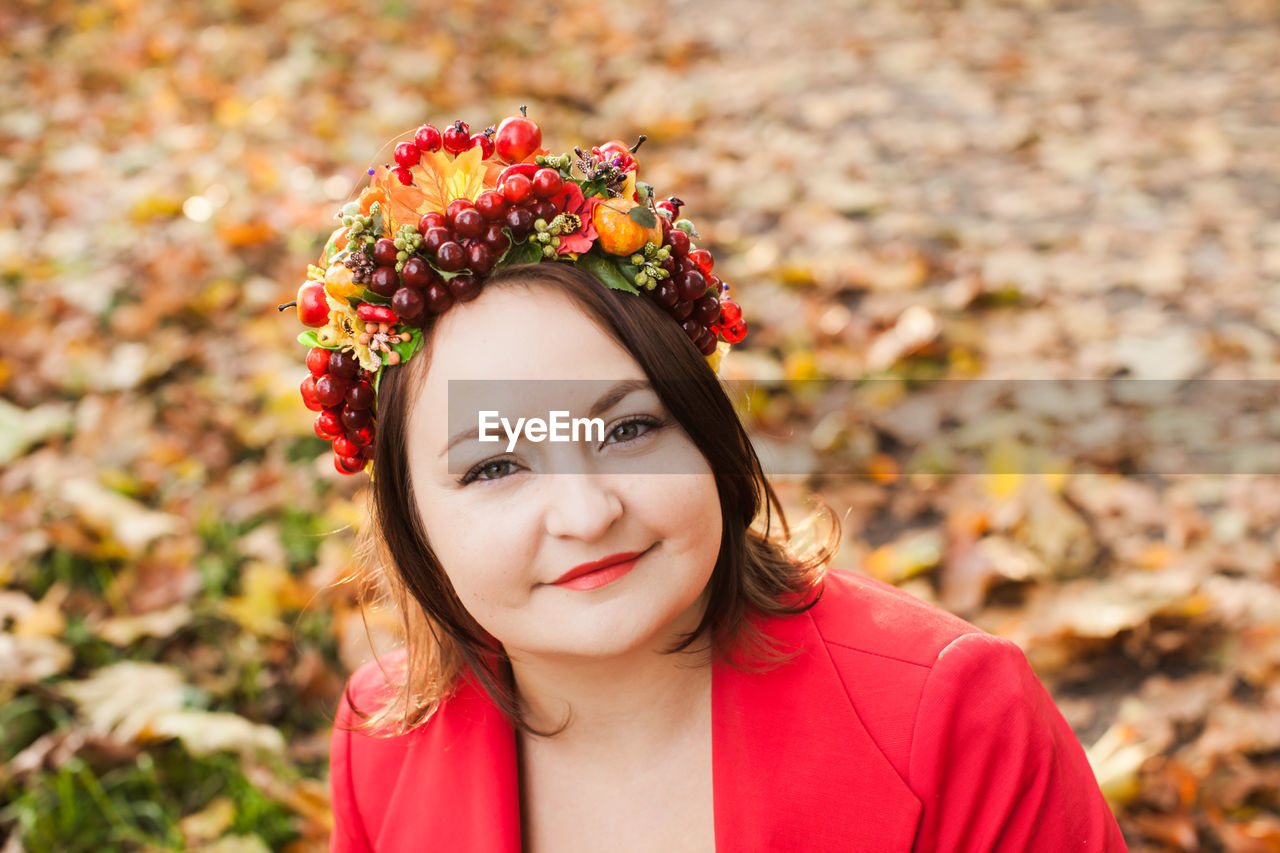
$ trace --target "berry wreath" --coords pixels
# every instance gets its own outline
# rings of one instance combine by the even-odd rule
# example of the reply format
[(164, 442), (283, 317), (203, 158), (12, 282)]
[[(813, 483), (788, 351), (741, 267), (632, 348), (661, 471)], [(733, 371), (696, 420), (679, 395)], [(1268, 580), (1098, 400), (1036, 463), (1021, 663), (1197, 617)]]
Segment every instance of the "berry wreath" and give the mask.
[(407, 361), (422, 345), (422, 327), (431, 317), (478, 296), (487, 275), (504, 267), (552, 260), (577, 264), (611, 288), (650, 298), (674, 319), (715, 370), (729, 346), (742, 340), (748, 329), (726, 283), (713, 274), (713, 255), (691, 241), (698, 236), (691, 222), (678, 216), (683, 203), (675, 197), (657, 199), (651, 186), (637, 180), (637, 148), (616, 140), (554, 157), (541, 147), (542, 130), (522, 112), (474, 135), (461, 119), (442, 130), (426, 123), (394, 148), (395, 163), (369, 169), (370, 184), (337, 214), (342, 224), (333, 232), (293, 303), (306, 330), (300, 336), (309, 372), (300, 389), (305, 406), (316, 412), (315, 435), (332, 443), (336, 470), (353, 475), (371, 466), (378, 385), (384, 367)]

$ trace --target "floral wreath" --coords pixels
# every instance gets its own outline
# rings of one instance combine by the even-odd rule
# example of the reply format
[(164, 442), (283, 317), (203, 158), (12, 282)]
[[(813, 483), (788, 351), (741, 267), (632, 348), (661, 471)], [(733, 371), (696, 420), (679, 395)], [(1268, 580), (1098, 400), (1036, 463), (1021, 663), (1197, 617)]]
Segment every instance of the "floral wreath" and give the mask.
[(337, 471), (353, 475), (371, 467), (378, 389), (384, 366), (404, 363), (419, 350), (427, 320), (479, 295), (485, 278), (497, 269), (547, 260), (574, 263), (611, 288), (650, 298), (678, 323), (715, 371), (729, 346), (742, 340), (748, 330), (738, 305), (728, 297), (729, 286), (714, 274), (712, 253), (691, 243), (698, 235), (691, 222), (678, 216), (683, 203), (677, 198), (657, 199), (651, 186), (637, 180), (636, 151), (646, 138), (629, 147), (619, 140), (555, 157), (541, 147), (542, 131), (522, 112), (474, 135), (461, 119), (441, 131), (427, 123), (394, 148), (395, 163), (369, 169), (370, 184), (338, 213), (341, 224), (328, 239), (317, 266), (312, 264), (293, 304), (307, 329), (298, 340), (309, 348), (301, 394), (307, 407), (316, 412), (315, 435), (332, 443)]

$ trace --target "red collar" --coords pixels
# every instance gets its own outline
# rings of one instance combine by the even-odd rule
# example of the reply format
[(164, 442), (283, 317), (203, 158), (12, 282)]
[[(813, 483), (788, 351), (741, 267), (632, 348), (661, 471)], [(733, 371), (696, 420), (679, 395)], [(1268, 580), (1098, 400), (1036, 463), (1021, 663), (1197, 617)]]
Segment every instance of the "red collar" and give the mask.
[[(765, 672), (745, 672), (717, 662), (713, 669), (713, 773), (716, 845), (721, 850), (911, 849), (922, 806), (873, 741), (856, 712), (812, 617), (807, 613), (795, 617), (768, 619), (763, 624), (770, 635), (799, 653), (790, 661)], [(518, 853), (521, 844), (515, 729), (481, 691), (468, 684), (440, 710), (432, 722), (411, 735), (386, 814), (392, 815), (374, 846), (377, 851), (421, 851), (428, 842), (433, 848)]]

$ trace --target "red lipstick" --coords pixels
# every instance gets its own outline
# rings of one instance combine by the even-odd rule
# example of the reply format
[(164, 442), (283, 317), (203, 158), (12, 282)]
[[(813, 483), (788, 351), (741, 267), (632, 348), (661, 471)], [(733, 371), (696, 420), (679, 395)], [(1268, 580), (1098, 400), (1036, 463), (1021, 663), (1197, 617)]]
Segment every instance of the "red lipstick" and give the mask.
[(630, 572), (645, 551), (639, 552), (624, 552), (611, 555), (596, 561), (584, 563), (569, 570), (554, 582), (554, 585), (577, 590), (589, 590), (599, 588), (616, 581)]

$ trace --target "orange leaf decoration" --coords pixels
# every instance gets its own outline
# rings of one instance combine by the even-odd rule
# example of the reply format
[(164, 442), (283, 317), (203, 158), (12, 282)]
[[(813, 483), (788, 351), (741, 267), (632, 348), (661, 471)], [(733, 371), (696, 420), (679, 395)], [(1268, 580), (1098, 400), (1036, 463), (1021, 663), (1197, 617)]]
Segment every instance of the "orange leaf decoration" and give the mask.
[(392, 233), (403, 224), (416, 224), (422, 215), (429, 212), (443, 212), (454, 199), (465, 198), (474, 201), (485, 189), (484, 181), (487, 165), (483, 162), (480, 147), (473, 147), (454, 158), (443, 152), (424, 153), (419, 163), (411, 169), (414, 182), (411, 186), (403, 185), (387, 167), (379, 167), (372, 183), (385, 191), (389, 199), (389, 214)]

